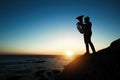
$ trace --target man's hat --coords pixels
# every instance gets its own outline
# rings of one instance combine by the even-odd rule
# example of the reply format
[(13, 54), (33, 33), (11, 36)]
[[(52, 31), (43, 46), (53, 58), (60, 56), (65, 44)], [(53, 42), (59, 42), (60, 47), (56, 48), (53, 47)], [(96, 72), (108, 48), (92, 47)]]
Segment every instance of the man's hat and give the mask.
[(83, 15), (79, 16), (75, 19), (81, 19), (85, 16)]

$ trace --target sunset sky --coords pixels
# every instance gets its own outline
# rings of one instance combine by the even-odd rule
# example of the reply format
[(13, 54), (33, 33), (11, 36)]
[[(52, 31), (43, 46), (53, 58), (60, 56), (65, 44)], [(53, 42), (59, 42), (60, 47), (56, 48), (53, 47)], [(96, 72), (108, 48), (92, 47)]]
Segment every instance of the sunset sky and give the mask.
[(93, 25), (92, 26), (93, 35), (92, 36), (92, 40), (94, 44), (97, 51), (104, 48), (109, 46), (111, 42), (119, 38), (120, 38), (120, 4), (119, 0), (0, 0), (0, 53), (17, 53), (15, 54), (22, 53), (20, 54), (25, 53), (30, 54), (28, 53), (39, 54), (63, 54), (64, 51), (70, 50), (74, 52), (83, 53), (85, 52), (85, 47), (83, 39), (83, 35), (79, 33), (76, 27), (77, 20), (75, 18), (80, 15), (82, 15), (89, 16)]

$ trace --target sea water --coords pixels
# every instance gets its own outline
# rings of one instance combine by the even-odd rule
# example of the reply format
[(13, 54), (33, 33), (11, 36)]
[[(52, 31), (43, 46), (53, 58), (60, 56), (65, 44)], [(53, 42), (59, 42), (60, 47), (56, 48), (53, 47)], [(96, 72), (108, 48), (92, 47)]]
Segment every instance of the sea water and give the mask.
[(0, 55), (0, 76), (1, 78), (7, 76), (9, 77), (10, 76), (14, 74), (15, 75), (21, 75), (32, 74), (38, 71), (39, 70), (58, 70), (62, 71), (64, 68), (64, 66), (68, 64), (71, 60), (71, 58), (66, 57), (62, 55)]

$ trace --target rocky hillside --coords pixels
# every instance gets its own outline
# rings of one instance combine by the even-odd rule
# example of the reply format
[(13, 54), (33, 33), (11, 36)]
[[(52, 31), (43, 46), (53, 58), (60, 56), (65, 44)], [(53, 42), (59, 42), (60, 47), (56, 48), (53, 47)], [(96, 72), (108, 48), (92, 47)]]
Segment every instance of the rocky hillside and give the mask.
[(119, 39), (115, 41), (110, 44), (110, 46), (97, 52), (94, 54), (80, 56), (67, 65), (63, 71), (61, 75), (61, 80), (120, 80), (120, 39)]

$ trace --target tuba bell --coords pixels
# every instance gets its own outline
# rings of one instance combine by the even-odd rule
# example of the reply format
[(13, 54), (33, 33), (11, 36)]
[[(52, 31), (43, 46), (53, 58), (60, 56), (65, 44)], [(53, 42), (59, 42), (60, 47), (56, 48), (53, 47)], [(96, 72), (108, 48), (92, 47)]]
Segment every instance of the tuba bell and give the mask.
[(84, 16), (82, 14), (80, 17), (79, 15), (76, 19), (80, 20), (79, 21), (76, 25), (79, 32), (82, 34), (84, 33), (83, 26), (83, 18)]

